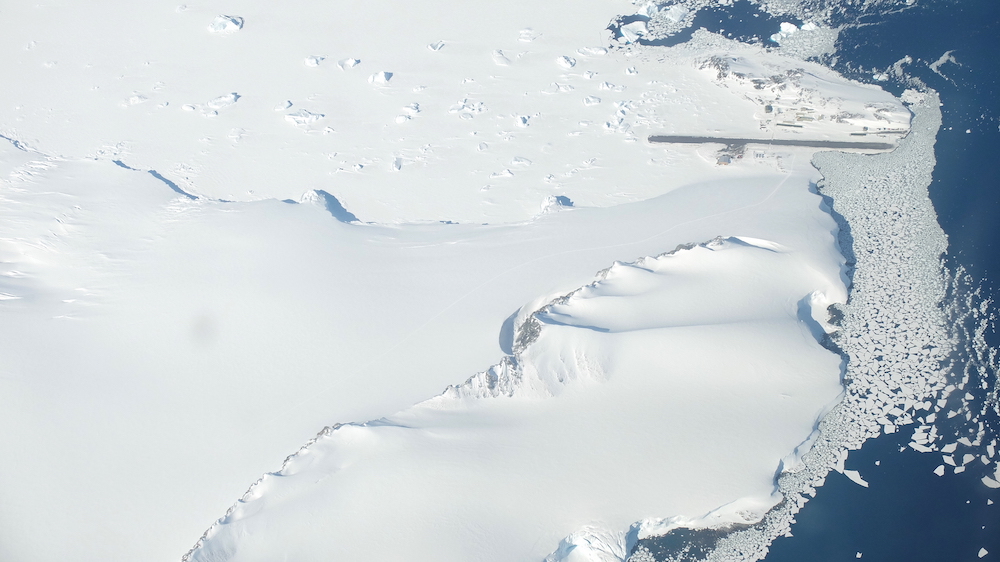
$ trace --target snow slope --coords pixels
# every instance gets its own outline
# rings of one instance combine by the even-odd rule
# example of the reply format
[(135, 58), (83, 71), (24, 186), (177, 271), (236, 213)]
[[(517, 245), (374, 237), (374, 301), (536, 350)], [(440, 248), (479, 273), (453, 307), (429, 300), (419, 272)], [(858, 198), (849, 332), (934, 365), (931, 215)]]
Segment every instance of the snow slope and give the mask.
[[(3, 234), (4, 340), (3, 447), (22, 461), (2, 467), (4, 480), (20, 484), (2, 489), (5, 545), (12, 559), (56, 560), (72, 551), (81, 559), (151, 559), (178, 557), (235, 496), (325, 424), (376, 418), (424, 399), (500, 358), (503, 320), (540, 295), (546, 300), (573, 289), (619, 256), (649, 255), (691, 240), (710, 240), (724, 231), (778, 242), (799, 251), (798, 260), (839, 281), (841, 258), (834, 244), (835, 225), (807, 186), (814, 173), (804, 165), (796, 175), (773, 171), (752, 181), (696, 184), (644, 203), (600, 209), (572, 209), (543, 216), (530, 224), (505, 226), (429, 225), (402, 228), (343, 223), (321, 206), (270, 201), (243, 203), (191, 201), (147, 173), (127, 170), (108, 162), (52, 160), (33, 155), (5, 184)], [(26, 155), (8, 144), (6, 161)], [(54, 513), (37, 506), (62, 506)]]
[(824, 315), (830, 297), (813, 293), (817, 288), (843, 299), (838, 277), (829, 278), (797, 259), (796, 253), (766, 241), (728, 238), (629, 264), (616, 263), (596, 281), (532, 315), (533, 327), (519, 326), (521, 353), (439, 396), (397, 414), (362, 425), (344, 425), (330, 429), (249, 490), (191, 560), (271, 560), (282, 555), (297, 559), (542, 560), (563, 538), (586, 527), (586, 534), (617, 537), (611, 552), (627, 553), (626, 535), (633, 521), (666, 513), (701, 514), (740, 499), (738, 521), (754, 520), (781, 498), (772, 495), (776, 461), (792, 452), (840, 390), (839, 357), (821, 348), (810, 329), (822, 330), (810, 315)]
[[(811, 134), (837, 136), (878, 114), (905, 128), (909, 114), (886, 92), (846, 81), (819, 67), (704, 35), (676, 49), (609, 49), (604, 26), (629, 3), (516, 2), (487, 5), (363, 3), (225, 6), (121, 3), (10, 6), (0, 27), (1, 68), (18, 78), (0, 92), (0, 447), (11, 460), (0, 472), (0, 558), (7, 560), (178, 560), (247, 487), (326, 425), (386, 419), (392, 423), (349, 425), (314, 443), (331, 463), (317, 462), (301, 474), (329, 475), (339, 456), (357, 453), (340, 440), (349, 433), (376, 445), (347, 503), (318, 505), (315, 498), (341, 494), (339, 477), (314, 488), (302, 478), (264, 478), (255, 518), (240, 504), (230, 525), (215, 526), (197, 556), (275, 552), (289, 546), (283, 530), (310, 512), (333, 525), (339, 515), (323, 507), (363, 502), (395, 512), (380, 476), (396, 475), (400, 501), (413, 508), (428, 493), (441, 518), (440, 546), (502, 559), (516, 543), (526, 557), (544, 557), (586, 524), (602, 531), (575, 536), (619, 548), (629, 524), (648, 517), (699, 516), (731, 502), (757, 509), (772, 502), (773, 475), (839, 393), (839, 358), (818, 346), (825, 305), (846, 298), (835, 223), (815, 191), (810, 149), (756, 147), (727, 167), (715, 164), (720, 146), (662, 147), (644, 142), (646, 133), (759, 135), (762, 123), (750, 73), (805, 69), (795, 94), (860, 108), (858, 122), (814, 129)], [(510, 355), (529, 384), (505, 397), (446, 389)], [(506, 443), (513, 450), (479, 506), (440, 492), (448, 477), (483, 483), (479, 468)], [(366, 525), (367, 535), (348, 533), (358, 521), (301, 540), (303, 558), (337, 536), (371, 542), (430, 523), (402, 518), (397, 527)], [(584, 285), (608, 265), (720, 238), (724, 249), (701, 246), (627, 267), (532, 318), (529, 314)], [(465, 509), (491, 513), (504, 538), (462, 533)], [(504, 491), (528, 483), (550, 500), (546, 510)], [(529, 346), (514, 331), (527, 322), (543, 327)], [(591, 467), (552, 487), (564, 464)], [(253, 532), (238, 546), (230, 533), (263, 525), (275, 533)], [(574, 363), (577, 351), (593, 358), (601, 377)], [(713, 62), (723, 57), (746, 76), (720, 74)], [(546, 471), (525, 470), (530, 459), (540, 459)]]

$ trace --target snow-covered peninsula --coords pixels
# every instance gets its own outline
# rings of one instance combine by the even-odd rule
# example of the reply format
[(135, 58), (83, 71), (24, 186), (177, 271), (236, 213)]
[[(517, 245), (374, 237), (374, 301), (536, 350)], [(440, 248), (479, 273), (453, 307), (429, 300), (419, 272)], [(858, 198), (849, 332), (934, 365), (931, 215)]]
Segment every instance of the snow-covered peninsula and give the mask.
[[(628, 1), (463, 3), (419, 2), (198, 4), (17, 5), (0, 21), (0, 68), (16, 79), (0, 92), (0, 448), (10, 460), (0, 468), (0, 558), (7, 560), (155, 561), (376, 560), (495, 561), (624, 560), (639, 537), (674, 527), (756, 523), (785, 499), (776, 476), (802, 466), (821, 419), (844, 398), (845, 359), (833, 349), (830, 307), (848, 302), (850, 279), (839, 222), (817, 189), (816, 147), (768, 141), (881, 142), (885, 154), (910, 133), (911, 110), (881, 88), (847, 80), (828, 68), (701, 30), (677, 46), (639, 46), (609, 32), (608, 23), (639, 8)], [(743, 139), (738, 143), (650, 143), (654, 135)]]

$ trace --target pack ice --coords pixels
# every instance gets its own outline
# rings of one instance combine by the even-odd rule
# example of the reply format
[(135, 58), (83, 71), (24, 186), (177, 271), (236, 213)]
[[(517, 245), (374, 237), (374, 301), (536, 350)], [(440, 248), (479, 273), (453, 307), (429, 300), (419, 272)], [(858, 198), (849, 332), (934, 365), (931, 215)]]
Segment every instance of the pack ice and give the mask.
[(858, 132), (895, 140), (909, 128), (909, 113), (893, 96), (822, 68), (700, 32), (689, 43), (668, 49), (624, 46), (608, 40), (607, 22), (636, 8), (629, 2), (395, 3), (379, 0), (362, 4), (290, 2), (197, 5), (111, 2), (93, 6), (13, 5), (1, 24), (2, 70), (19, 78), (0, 91), (0, 446), (7, 457), (0, 474), (0, 559), (41, 561), (224, 560), (624, 560), (642, 521), (678, 517), (693, 526), (754, 520), (775, 503), (774, 473), (795, 460), (819, 419), (840, 396), (841, 358), (822, 347), (830, 305), (847, 299), (836, 223), (814, 188), (813, 148), (649, 144), (651, 134), (843, 140)]

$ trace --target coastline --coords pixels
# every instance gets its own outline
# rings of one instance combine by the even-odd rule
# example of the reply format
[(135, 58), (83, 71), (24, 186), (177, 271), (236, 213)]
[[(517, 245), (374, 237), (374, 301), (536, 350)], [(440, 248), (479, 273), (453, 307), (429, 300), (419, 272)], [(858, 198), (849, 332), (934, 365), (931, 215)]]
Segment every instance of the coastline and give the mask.
[(817, 190), (834, 201), (832, 211), (842, 216), (850, 230), (839, 233), (843, 251), (852, 273), (848, 304), (837, 311), (844, 316), (831, 340), (844, 358), (844, 398), (818, 424), (817, 431), (803, 444), (810, 447), (797, 466), (785, 467), (777, 480), (777, 490), (785, 497), (757, 523), (743, 528), (707, 529), (679, 541), (670, 536), (641, 538), (629, 559), (636, 562), (668, 559), (706, 541), (714, 544), (706, 561), (760, 560), (765, 557), (772, 540), (791, 533), (796, 514), (816, 493), (832, 470), (843, 472), (848, 452), (859, 448), (868, 440), (920, 419), (931, 410), (941, 410), (931, 402), (945, 398), (951, 391), (943, 369), (955, 344), (948, 333), (945, 313), (940, 306), (946, 296), (947, 283), (940, 258), (947, 252), (947, 237), (939, 225), (927, 192), (934, 165), (934, 143), (942, 122), (938, 94), (930, 89), (913, 107), (912, 131), (893, 152), (871, 156), (827, 151), (815, 155), (813, 162), (824, 177)]

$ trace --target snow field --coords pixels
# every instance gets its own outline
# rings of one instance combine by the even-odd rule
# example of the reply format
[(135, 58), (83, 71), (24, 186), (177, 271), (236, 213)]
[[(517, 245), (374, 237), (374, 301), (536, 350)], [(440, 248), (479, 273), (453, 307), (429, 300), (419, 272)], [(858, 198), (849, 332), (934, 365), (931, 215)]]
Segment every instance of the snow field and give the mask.
[[(905, 129), (906, 111), (885, 92), (845, 81), (818, 65), (770, 54), (757, 61), (760, 50), (703, 35), (690, 47), (667, 50), (609, 49), (606, 21), (633, 8), (625, 1), (535, 4), (523, 0), (484, 7), (373, 2), (361, 9), (337, 4), (244, 5), (239, 32), (218, 35), (204, 29), (223, 6), (116, 7), (16, 8), (8, 22), (32, 22), (45, 17), (46, 26), (8, 24), (3, 41), (12, 55), (5, 63), (25, 77), (0, 94), (0, 120), (8, 132), (47, 153), (68, 156), (98, 155), (107, 146), (119, 147), (118, 159), (135, 168), (156, 170), (196, 196), (222, 200), (296, 199), (305, 188), (324, 189), (337, 197), (362, 220), (383, 223), (426, 221), (515, 222), (532, 218), (549, 195), (565, 196), (580, 206), (606, 206), (647, 199), (696, 180), (727, 176), (725, 171), (703, 165), (692, 147), (665, 150), (643, 142), (649, 134), (704, 134), (765, 137), (804, 134), (836, 139), (869, 124)], [(725, 77), (706, 65), (715, 57), (731, 58), (743, 78)], [(99, 46), (77, 48), (96, 33), (106, 38)], [(751, 79), (766, 80), (772, 90), (757, 90)], [(780, 119), (763, 111), (768, 103), (782, 113)], [(118, 25), (120, 21), (151, 22), (147, 25)], [(783, 119), (805, 129), (775, 125)], [(833, 115), (854, 115), (839, 125)], [(325, 56), (339, 64), (319, 64)], [(874, 108), (887, 118), (874, 119)]]
[[(439, 225), (388, 227), (345, 223), (333, 216), (318, 194), (299, 204), (272, 201), (229, 203), (187, 199), (147, 172), (126, 169), (107, 161), (65, 160), (21, 151), (8, 142), (3, 161), (16, 164), (4, 184), (4, 269), (0, 284), (7, 321), (1, 327), (10, 352), (3, 355), (5, 428), (3, 446), (23, 460), (4, 467), (4, 478), (20, 484), (4, 490), (3, 524), (14, 531), (7, 548), (14, 558), (61, 560), (70, 552), (79, 560), (148, 559), (186, 551), (193, 541), (252, 482), (321, 427), (340, 421), (375, 419), (430, 397), (498, 359), (498, 333), (506, 317), (543, 294), (539, 305), (568, 292), (621, 255), (652, 255), (691, 240), (712, 240), (722, 229), (760, 240), (773, 240), (796, 253), (795, 263), (820, 271), (825, 280), (839, 280), (841, 258), (834, 244), (835, 225), (806, 186), (816, 176), (807, 168), (734, 182), (696, 184), (644, 203), (552, 213), (522, 226)], [(41, 505), (61, 505), (58, 515), (35, 508)], [(37, 353), (39, 341), (59, 353)], [(771, 473), (778, 458), (761, 459)], [(63, 442), (59, 447), (37, 447), (42, 442)], [(770, 475), (758, 485), (770, 488)]]
[[(192, 560), (247, 560), (294, 552), (301, 560), (368, 555), (445, 559), (620, 559), (634, 541), (640, 521), (698, 524), (755, 520), (775, 503), (773, 472), (796, 462), (817, 419), (838, 396), (839, 359), (816, 343), (827, 331), (825, 306), (847, 298), (836, 225), (816, 193), (811, 149), (755, 147), (726, 167), (716, 164), (721, 146), (659, 147), (644, 142), (647, 134), (844, 136), (866, 125), (905, 129), (909, 114), (887, 93), (843, 80), (820, 67), (698, 33), (690, 44), (671, 49), (609, 48), (605, 23), (636, 8), (627, 2), (517, 2), (502, 4), (293, 4), (198, 5), (12, 6), (0, 29), (1, 67), (21, 78), (0, 91), (0, 341), (0, 447), (18, 461), (0, 466), (0, 509), (0, 558), (16, 560), (177, 560), (252, 482), (259, 481), (188, 554)], [(767, 105), (795, 116), (795, 132), (768, 123)], [(803, 103), (828, 116), (850, 110), (850, 118), (807, 121)], [(756, 88), (754, 80), (780, 74), (774, 89)], [(267, 473), (298, 448), (279, 473)]]

